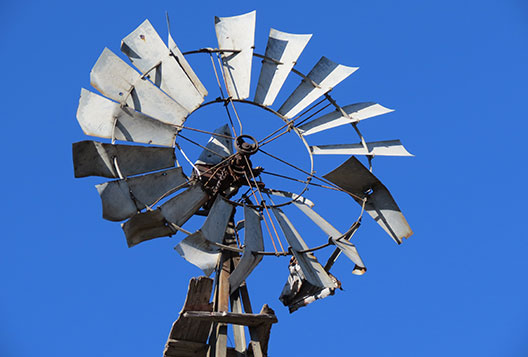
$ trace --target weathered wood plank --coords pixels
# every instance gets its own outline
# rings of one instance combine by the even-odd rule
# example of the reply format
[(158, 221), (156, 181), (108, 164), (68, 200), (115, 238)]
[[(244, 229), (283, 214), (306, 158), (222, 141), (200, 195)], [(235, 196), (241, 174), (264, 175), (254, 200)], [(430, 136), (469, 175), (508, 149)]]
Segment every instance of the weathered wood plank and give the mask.
[(183, 317), (191, 319), (221, 323), (233, 324), (247, 326), (258, 326), (262, 324), (270, 324), (279, 322), (274, 314), (248, 314), (228, 312), (217, 312), (195, 311), (188, 311), (183, 314)]

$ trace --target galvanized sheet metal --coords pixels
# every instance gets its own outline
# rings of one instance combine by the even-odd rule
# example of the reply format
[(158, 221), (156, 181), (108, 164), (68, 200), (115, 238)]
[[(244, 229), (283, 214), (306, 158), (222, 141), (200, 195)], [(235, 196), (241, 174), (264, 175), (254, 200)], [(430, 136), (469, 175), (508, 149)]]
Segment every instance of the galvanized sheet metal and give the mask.
[[(303, 79), (299, 85), (280, 108), (278, 112), (287, 118), (291, 118), (300, 112), (318, 98), (330, 90), (358, 69), (358, 67), (350, 67), (338, 64), (333, 62), (326, 57), (322, 57), (319, 61), (313, 68), (307, 76), (310, 80)], [(319, 86), (315, 87), (309, 80), (313, 81)]]
[(160, 64), (156, 69), (149, 73), (149, 78), (158, 86), (190, 113), (197, 108), (203, 101), (204, 96), (195, 86), (190, 77), (178, 62), (171, 54), (169, 50), (151, 24), (147, 19), (141, 25), (130, 34), (122, 40), (121, 48), (122, 52), (126, 54), (134, 65), (143, 73), (148, 71), (157, 65)]
[(87, 135), (111, 139), (114, 131), (115, 139), (120, 140), (141, 143), (155, 144), (163, 146), (173, 146), (178, 130), (174, 127), (149, 117), (141, 113), (135, 111), (127, 107), (122, 107), (117, 103), (82, 88), (77, 115), (78, 121), (84, 133)]
[(244, 252), (238, 265), (229, 277), (230, 289), (232, 294), (246, 279), (263, 258), (263, 255), (255, 255), (253, 252), (264, 251), (264, 247), (261, 223), (260, 224), (261, 217), (260, 213), (254, 209), (246, 206), (244, 206), (244, 218), (245, 222), (244, 235)]
[[(216, 165), (233, 153), (233, 144), (232, 140), (221, 136), (211, 136), (206, 146), (207, 150), (204, 149), (198, 159), (195, 163), (198, 164)], [(228, 125), (227, 124), (223, 126), (216, 129), (214, 133), (230, 136), (232, 135)]]
[(325, 130), (347, 124), (356, 123), (362, 120), (392, 112), (395, 110), (384, 107), (379, 104), (371, 102), (366, 102), (364, 103), (358, 103), (346, 106), (342, 108), (345, 113), (347, 113), (350, 118), (345, 117), (340, 110), (336, 110), (317, 118), (298, 127), (299, 130), (304, 136), (313, 134)]
[(251, 69), (253, 53), (256, 16), (256, 10), (248, 13), (231, 17), (215, 17), (215, 29), (220, 49), (233, 50), (240, 50), (236, 53), (228, 52), (221, 54), (222, 64), (228, 95), (236, 99), (244, 99), (249, 98), (251, 74)]
[(336, 287), (335, 283), (317, 260), (312, 253), (299, 253), (299, 251), (307, 250), (308, 247), (295, 228), (280, 208), (273, 207), (272, 210), (288, 242), (292, 249), (294, 255), (307, 281), (313, 285), (322, 288), (334, 288)]
[(315, 205), (313, 202), (306, 198), (297, 194), (290, 192), (279, 190), (269, 189), (265, 189), (266, 192), (273, 195), (292, 199), (295, 202), (301, 203), (310, 207), (312, 207)]
[(117, 144), (113, 145), (94, 141), (82, 141), (73, 144), (72, 146), (75, 177), (99, 176), (111, 178), (119, 178), (119, 175), (114, 165), (114, 158), (116, 158), (121, 172), (125, 177), (168, 168), (174, 166), (176, 161), (174, 149), (170, 148), (152, 147), (134, 146)]
[[(90, 72), (91, 85), (98, 90), (104, 95), (118, 102), (126, 104), (135, 110), (168, 124), (183, 125), (183, 124), (188, 113), (186, 109), (181, 106), (173, 100), (146, 78), (140, 79), (141, 75), (111, 51), (106, 47)], [(127, 94), (133, 86), (133, 89), (128, 96)]]
[(199, 79), (195, 73), (174, 41), (171, 35), (169, 33), (169, 37), (168, 44), (173, 56), (188, 76), (191, 81), (195, 87), (200, 93), (204, 97), (208, 95), (208, 92)]
[(200, 184), (196, 184), (166, 202), (157, 209), (153, 211), (148, 211), (134, 215), (131, 219), (124, 223), (122, 227), (125, 233), (129, 247), (131, 247), (142, 242), (150, 239), (172, 235), (176, 233), (176, 228), (170, 226), (169, 222), (176, 224), (178, 226), (182, 226), (207, 200), (207, 195), (201, 188)]
[[(351, 193), (360, 197), (367, 197), (365, 209), (374, 220), (399, 244), (403, 241), (401, 239), (410, 237), (413, 233), (406, 220), (387, 188), (364, 166), (355, 157), (351, 157), (340, 166), (324, 176), (324, 178), (332, 182), (338, 186)], [(361, 201), (355, 198), (356, 201), (361, 204)]]
[(333, 243), (350, 259), (358, 266), (364, 270), (365, 266), (355, 246), (351, 243), (343, 239), (338, 239), (342, 237), (342, 234), (327, 221), (317, 213), (304, 203), (293, 202), (296, 207), (298, 208), (316, 224), (322, 231), (326, 233)]
[(254, 101), (260, 104), (267, 106), (272, 105), (281, 88), (294, 65), (310, 39), (312, 34), (292, 34), (279, 31), (271, 28), (266, 49), (265, 56), (282, 63), (281, 64), (265, 59), (262, 60), (262, 65)]
[(234, 208), (232, 205), (220, 196), (217, 197), (201, 229), (195, 233), (187, 237), (178, 244), (175, 249), (183, 258), (200, 268), (208, 277), (214, 270), (221, 253), (220, 250), (214, 243), (222, 243), (226, 230), (228, 222), (232, 215)]
[(103, 218), (112, 221), (121, 221), (132, 216), (142, 209), (151, 204), (160, 198), (166, 193), (184, 185), (187, 179), (183, 173), (181, 167), (171, 169), (142, 176), (138, 176), (115, 181), (107, 182), (96, 186), (102, 201), (103, 213)]
[(387, 141), (370, 142), (366, 143), (368, 150), (360, 143), (358, 144), (341, 144), (329, 145), (309, 146), (314, 155), (362, 155), (385, 156), (414, 156), (406, 150), (399, 140), (391, 140)]

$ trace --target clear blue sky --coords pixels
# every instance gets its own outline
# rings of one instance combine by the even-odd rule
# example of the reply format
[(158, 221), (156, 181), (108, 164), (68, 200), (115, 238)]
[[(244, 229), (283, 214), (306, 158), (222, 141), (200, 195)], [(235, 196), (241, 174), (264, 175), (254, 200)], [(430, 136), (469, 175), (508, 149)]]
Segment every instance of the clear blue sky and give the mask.
[[(0, 9), (3, 127), (2, 154), (2, 247), (0, 251), (0, 355), (5, 357), (46, 356), (160, 356), (170, 328), (183, 304), (188, 280), (201, 272), (183, 260), (172, 248), (181, 237), (159, 239), (128, 249), (119, 224), (102, 220), (99, 199), (93, 185), (105, 181), (98, 178), (74, 179), (70, 143), (86, 139), (74, 117), (81, 87), (90, 88), (89, 72), (105, 45), (118, 54), (121, 39), (148, 18), (165, 39), (165, 10), (170, 12), (173, 37), (183, 51), (216, 45), (213, 16), (231, 16), (257, 9), (256, 51), (263, 54), (270, 26), (286, 32), (315, 34), (299, 60), (299, 68), (307, 73), (322, 54), (340, 63), (361, 68), (332, 92), (341, 105), (372, 100), (397, 111), (360, 124), (368, 140), (401, 139), (415, 158), (375, 158), (374, 170), (392, 192), (416, 234), (398, 247), (368, 216), (354, 240), (369, 270), (361, 277), (350, 274), (353, 264), (341, 257), (333, 272), (342, 282), (345, 290), (290, 315), (277, 299), (287, 275), (287, 259), (266, 258), (248, 281), (255, 310), (267, 302), (276, 312), (280, 322), (271, 329), (270, 355), (317, 356), (323, 355), (370, 356), (528, 356), (528, 271), (526, 223), (526, 120), (528, 45), (528, 3), (521, 1), (396, 1), (288, 2), (275, 0), (264, 2), (89, 1), (1, 2)], [(317, 210), (343, 231), (360, 211), (350, 198), (331, 199), (313, 192)], [(188, 58), (214, 99), (218, 94), (206, 57)], [(347, 157), (317, 158), (323, 174)], [(335, 131), (334, 143), (357, 140), (353, 131)], [(312, 237), (309, 229), (304, 238), (313, 246), (327, 240), (319, 232)]]

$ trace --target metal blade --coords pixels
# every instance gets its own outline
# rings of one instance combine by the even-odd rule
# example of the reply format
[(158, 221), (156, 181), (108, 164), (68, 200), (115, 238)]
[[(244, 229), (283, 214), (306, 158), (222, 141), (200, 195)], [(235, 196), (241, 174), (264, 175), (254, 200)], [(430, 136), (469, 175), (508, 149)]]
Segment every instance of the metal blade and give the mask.
[(297, 194), (285, 191), (270, 189), (264, 189), (265, 192), (276, 196), (284, 197), (292, 199), (295, 202), (301, 203), (310, 207), (312, 207), (315, 205), (313, 202), (306, 198)]
[(134, 177), (115, 181), (107, 182), (96, 186), (102, 201), (103, 213), (103, 218), (112, 221), (121, 221), (132, 216), (142, 209), (158, 200), (165, 194), (171, 191), (175, 192), (177, 188), (183, 187), (187, 181), (181, 167), (141, 176)]
[(338, 239), (342, 237), (342, 234), (336, 229), (327, 221), (307, 205), (305, 204), (294, 201), (293, 204), (298, 208), (316, 224), (322, 231), (326, 233), (331, 241), (347, 255), (355, 264), (361, 268), (365, 269), (365, 266), (357, 251), (357, 250), (353, 244), (343, 239)]
[(174, 249), (185, 259), (198, 267), (208, 276), (213, 272), (221, 253), (220, 249), (213, 243), (222, 243), (227, 227), (229, 221), (233, 213), (234, 207), (228, 202), (218, 195), (201, 229), (195, 233), (187, 237), (178, 244)]
[[(204, 149), (198, 159), (195, 163), (198, 164), (216, 165), (229, 156), (233, 153), (233, 144), (232, 140), (221, 136), (211, 136), (206, 147), (208, 149)], [(230, 136), (232, 135), (228, 125), (227, 124), (223, 126), (218, 128), (213, 132), (218, 134)]]
[(121, 173), (126, 177), (133, 175), (164, 169), (172, 167), (176, 164), (176, 159), (174, 149), (170, 148), (150, 147), (123, 145), (117, 144), (113, 145), (94, 141), (82, 141), (72, 144), (74, 168), (74, 173), (75, 177), (99, 176), (111, 178), (119, 178), (119, 174), (114, 165), (114, 158), (117, 162)]
[(189, 78), (193, 84), (203, 97), (207, 96), (208, 92), (199, 79), (195, 73), (174, 41), (171, 35), (169, 33), (169, 48), (172, 53), (173, 57), (175, 57), (178, 63), (182, 68)]
[(112, 138), (112, 133), (115, 133), (115, 139), (133, 142), (153, 144), (164, 146), (173, 146), (178, 130), (174, 127), (149, 117), (133, 110), (127, 107), (122, 107), (118, 104), (82, 88), (77, 115), (78, 121), (83, 131), (87, 135), (105, 138)]
[(348, 115), (351, 119), (350, 119), (345, 116), (338, 110), (333, 111), (304, 124), (299, 126), (298, 128), (304, 136), (313, 134), (325, 130), (347, 124), (356, 123), (362, 120), (392, 112), (395, 110), (386, 108), (376, 103), (368, 102), (364, 103), (358, 103), (346, 106), (342, 108)]
[(264, 247), (261, 223), (260, 224), (261, 217), (260, 213), (254, 209), (244, 206), (245, 231), (244, 232), (244, 252), (238, 265), (229, 277), (231, 295), (242, 284), (262, 259), (262, 255), (255, 255), (254, 252), (263, 251)]
[(272, 210), (288, 242), (292, 249), (294, 257), (295, 257), (307, 281), (313, 285), (322, 288), (334, 288), (336, 287), (335, 283), (317, 260), (312, 253), (300, 253), (299, 251), (307, 250), (308, 247), (282, 210), (273, 206)]
[[(347, 67), (333, 62), (325, 57), (322, 57), (319, 61), (313, 68), (307, 76), (308, 80), (304, 78), (299, 85), (281, 107), (278, 112), (287, 118), (291, 118), (300, 112), (318, 98), (330, 90), (347, 77), (358, 69), (357, 67)], [(314, 86), (314, 83), (319, 86)]]
[(279, 31), (271, 28), (266, 49), (265, 56), (282, 63), (280, 64), (263, 58), (261, 70), (254, 101), (263, 105), (268, 106), (272, 105), (281, 88), (294, 65), (310, 39), (312, 35), (291, 34)]
[(134, 65), (143, 73), (157, 67), (148, 75), (151, 80), (190, 113), (197, 108), (203, 101), (203, 95), (195, 86), (186, 70), (182, 67), (177, 58), (173, 57), (170, 51), (148, 20), (145, 20), (141, 25), (130, 34), (122, 40), (121, 48), (122, 52), (126, 54)]
[[(336, 169), (323, 177), (347, 191), (357, 196), (367, 198), (365, 209), (378, 224), (399, 244), (403, 241), (401, 239), (410, 237), (413, 233), (406, 220), (387, 188), (365, 167), (355, 157), (351, 157)], [(357, 202), (361, 204), (361, 200), (354, 198)]]
[(369, 142), (367, 143), (368, 150), (366, 150), (362, 144), (341, 144), (331, 145), (309, 146), (314, 155), (362, 155), (385, 156), (414, 156), (406, 150), (399, 140), (392, 140), (388, 141)]
[(118, 102), (125, 103), (135, 110), (169, 124), (182, 125), (188, 113), (186, 109), (182, 107), (150, 82), (147, 78), (141, 78), (140, 74), (127, 64), (106, 47), (97, 61), (90, 74), (91, 82), (92, 86), (98, 90), (104, 95)]
[(251, 73), (251, 69), (253, 53), (255, 29), (256, 15), (256, 10), (242, 15), (230, 17), (215, 17), (215, 29), (220, 49), (233, 50), (238, 50), (241, 52), (227, 52), (221, 54), (223, 71), (228, 95), (236, 99), (245, 99), (249, 97)]
[(153, 211), (148, 211), (134, 215), (133, 217), (122, 225), (124, 231), (127, 239), (128, 246), (131, 247), (147, 240), (160, 237), (170, 236), (176, 233), (177, 229), (171, 226), (170, 222), (178, 226), (182, 226), (207, 200), (207, 195), (201, 188), (200, 184), (196, 184), (171, 199)]

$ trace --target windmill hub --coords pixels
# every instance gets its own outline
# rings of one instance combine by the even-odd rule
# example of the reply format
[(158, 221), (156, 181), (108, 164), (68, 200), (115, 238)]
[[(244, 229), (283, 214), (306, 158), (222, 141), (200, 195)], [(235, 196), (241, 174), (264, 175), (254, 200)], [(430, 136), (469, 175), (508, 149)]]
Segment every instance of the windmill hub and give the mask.
[[(235, 141), (235, 145), (238, 153), (248, 156), (255, 154), (258, 151), (259, 147), (257, 140), (253, 137), (249, 135), (244, 134), (237, 137)], [(251, 142), (248, 141), (253, 141)]]

